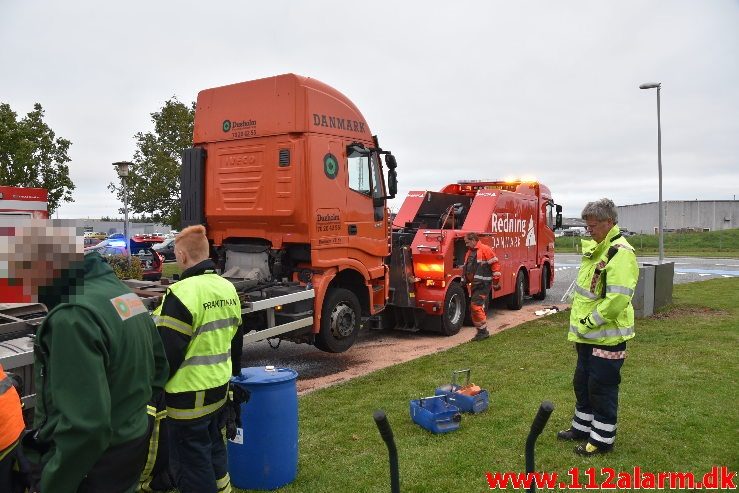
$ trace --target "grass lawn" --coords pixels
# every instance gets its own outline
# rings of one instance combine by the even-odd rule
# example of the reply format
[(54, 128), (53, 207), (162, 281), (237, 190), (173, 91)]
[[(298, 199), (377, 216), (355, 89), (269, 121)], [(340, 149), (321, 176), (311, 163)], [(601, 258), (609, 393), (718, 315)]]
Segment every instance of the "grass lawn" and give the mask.
[(163, 265), (162, 270), (162, 276), (168, 278), (172, 278), (173, 274), (181, 274), (181, 269), (176, 262), (168, 262)]
[[(398, 448), (402, 492), (489, 492), (485, 472), (524, 471), (524, 441), (541, 400), (551, 400), (556, 407), (537, 445), (536, 467), (540, 471), (556, 471), (563, 477), (571, 467), (580, 467), (581, 482), (588, 480), (582, 471), (588, 467), (613, 467), (618, 473), (639, 466), (645, 471), (688, 471), (701, 475), (716, 465), (725, 465), (735, 472), (739, 466), (739, 415), (737, 378), (739, 374), (739, 278), (675, 285), (674, 304), (649, 319), (637, 320), (637, 336), (628, 346), (629, 355), (622, 371), (617, 446), (612, 454), (586, 459), (573, 454), (573, 443), (556, 441), (555, 431), (569, 427), (574, 401), (571, 382), (576, 356), (571, 344), (566, 342), (568, 311), (507, 330), (480, 343), (471, 343), (379, 371), (349, 382), (309, 394), (299, 399), (299, 473), (295, 482), (279, 491), (291, 492), (390, 492), (387, 451), (371, 417), (377, 407), (387, 411)], [(444, 435), (434, 435), (413, 424), (408, 413), (408, 400), (432, 394), (435, 386), (447, 382), (452, 369), (472, 368), (472, 381), (491, 392), (491, 407), (480, 415), (464, 415), (460, 430)]]
[[(731, 229), (727, 230), (697, 233), (664, 233), (664, 250), (666, 256), (689, 256), (739, 258), (739, 229)], [(638, 255), (658, 255), (658, 237), (654, 235), (636, 235), (627, 238), (630, 244), (635, 247)], [(562, 253), (573, 253), (580, 250), (580, 237), (560, 237), (555, 239), (556, 251)]]

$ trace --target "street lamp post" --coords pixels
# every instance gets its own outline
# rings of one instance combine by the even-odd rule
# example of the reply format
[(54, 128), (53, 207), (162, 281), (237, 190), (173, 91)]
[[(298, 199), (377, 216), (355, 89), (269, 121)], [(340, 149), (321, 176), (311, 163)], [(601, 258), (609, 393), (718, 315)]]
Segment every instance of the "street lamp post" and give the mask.
[(662, 175), (661, 152), (661, 132), (660, 109), (660, 97), (661, 83), (654, 82), (640, 84), (640, 89), (657, 89), (657, 106), (658, 128), (658, 182), (659, 186), (658, 215), (658, 225), (659, 263), (663, 263), (664, 257), (663, 232), (663, 214), (662, 191)]
[(132, 163), (124, 161), (112, 163), (121, 179), (124, 198), (124, 235), (126, 250), (126, 254), (128, 257), (128, 263), (130, 268), (131, 256), (129, 234), (129, 225), (128, 212), (127, 193), (126, 178), (129, 173), (129, 169)]

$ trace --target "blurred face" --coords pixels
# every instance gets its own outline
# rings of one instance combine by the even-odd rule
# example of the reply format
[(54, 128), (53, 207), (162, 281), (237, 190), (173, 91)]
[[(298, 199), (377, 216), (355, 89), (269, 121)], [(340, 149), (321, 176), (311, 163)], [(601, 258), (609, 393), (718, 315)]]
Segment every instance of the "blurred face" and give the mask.
[(469, 248), (473, 248), (476, 246), (477, 242), (476, 240), (466, 238), (464, 239), (465, 245)]
[(603, 241), (606, 237), (608, 233), (614, 225), (613, 221), (609, 220), (600, 221), (589, 216), (586, 220), (586, 229), (591, 235), (594, 240), (599, 243)]
[(7, 249), (3, 248), (0, 263), (7, 262), (7, 278), (20, 281), (24, 295), (30, 297), (33, 302), (37, 301), (38, 292), (40, 287), (47, 286), (74, 262), (83, 261), (83, 237), (74, 227), (57, 224), (53, 221), (34, 220), (15, 227), (15, 234), (9, 238)]

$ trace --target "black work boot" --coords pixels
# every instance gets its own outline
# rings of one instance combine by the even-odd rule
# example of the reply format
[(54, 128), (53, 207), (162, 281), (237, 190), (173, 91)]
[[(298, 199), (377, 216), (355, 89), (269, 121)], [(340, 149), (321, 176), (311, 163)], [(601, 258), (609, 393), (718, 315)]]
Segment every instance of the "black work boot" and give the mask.
[(575, 429), (571, 427), (571, 428), (557, 432), (557, 438), (561, 440), (584, 440), (588, 438), (590, 434)]
[(484, 329), (478, 329), (475, 335), (472, 339), (472, 341), (481, 341), (488, 338), (490, 335), (487, 329), (486, 328)]

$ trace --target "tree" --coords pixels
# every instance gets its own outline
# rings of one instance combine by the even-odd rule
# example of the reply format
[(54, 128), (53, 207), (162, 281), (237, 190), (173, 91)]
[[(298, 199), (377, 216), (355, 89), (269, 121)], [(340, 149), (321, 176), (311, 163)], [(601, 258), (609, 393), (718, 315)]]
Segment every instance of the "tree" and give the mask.
[(69, 176), (69, 168), (66, 163), (71, 161), (67, 154), (71, 142), (63, 138), (56, 138), (55, 134), (43, 120), (44, 111), (41, 105), (36, 103), (33, 111), (28, 113), (23, 119), (19, 120), (9, 104), (3, 103), (0, 106), (0, 184), (8, 186), (32, 187), (44, 188), (48, 190), (48, 210), (50, 215), (58, 208), (61, 202), (73, 202), (72, 191), (76, 188)]
[[(180, 200), (180, 171), (181, 151), (192, 146), (195, 102), (188, 107), (173, 96), (159, 111), (151, 114), (155, 132), (140, 132), (135, 135), (137, 149), (134, 155), (133, 164), (126, 179), (129, 207), (133, 213), (144, 214), (157, 222), (161, 222), (176, 228), (180, 226), (181, 209)], [(123, 202), (123, 192), (119, 183), (112, 183), (107, 187), (116, 193)]]

